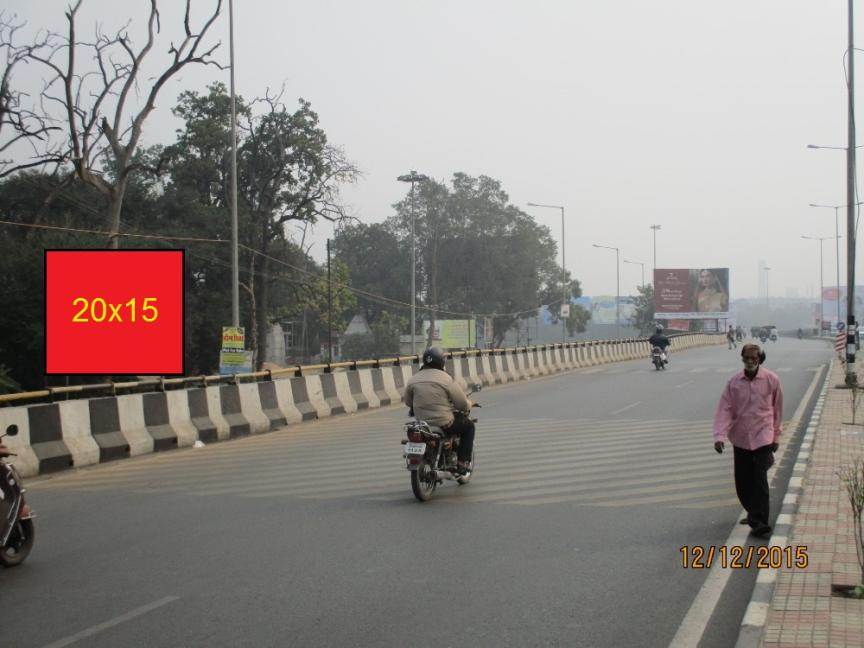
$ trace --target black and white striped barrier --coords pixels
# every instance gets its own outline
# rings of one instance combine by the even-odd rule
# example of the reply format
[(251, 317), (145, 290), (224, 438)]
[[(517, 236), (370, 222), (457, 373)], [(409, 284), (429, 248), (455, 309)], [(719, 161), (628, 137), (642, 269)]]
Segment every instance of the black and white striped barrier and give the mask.
[[(326, 368), (323, 373), (236, 384), (206, 385), (192, 388), (0, 408), (0, 429), (17, 424), (20, 434), (5, 441), (16, 454), (15, 464), (23, 476), (43, 474), (144, 454), (261, 433), (310, 420), (399, 404), (407, 382), (418, 369), (417, 363), (396, 361), (380, 365), (368, 360), (347, 370)], [(643, 340), (581, 342), (567, 345), (544, 345), (527, 348), (455, 352), (446, 367), (464, 389), (473, 384), (498, 385), (611, 362), (649, 356), (651, 347)], [(694, 335), (676, 339), (676, 349), (723, 342), (722, 336)]]

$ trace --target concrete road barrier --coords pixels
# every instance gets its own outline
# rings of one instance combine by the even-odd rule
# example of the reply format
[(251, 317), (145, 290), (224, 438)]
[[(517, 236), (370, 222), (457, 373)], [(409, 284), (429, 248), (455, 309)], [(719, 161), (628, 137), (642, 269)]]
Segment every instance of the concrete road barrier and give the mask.
[[(324, 373), (303, 373), (305, 369), (299, 366), (294, 375), (255, 382), (207, 385), (208, 378), (202, 378), (203, 386), (48, 403), (0, 407), (0, 425), (4, 431), (10, 425), (17, 425), (20, 434), (5, 441), (17, 455), (14, 463), (25, 477), (192, 445), (197, 441), (208, 443), (275, 430), (313, 419), (399, 404), (407, 382), (419, 366), (408, 357), (361, 368), (358, 363), (316, 367)], [(489, 351), (462, 351), (447, 359), (447, 369), (464, 389), (475, 383), (497, 385), (611, 362), (650, 357), (650, 345), (644, 338), (614, 341), (592, 341)], [(725, 342), (722, 335), (677, 336), (672, 343), (676, 351)]]

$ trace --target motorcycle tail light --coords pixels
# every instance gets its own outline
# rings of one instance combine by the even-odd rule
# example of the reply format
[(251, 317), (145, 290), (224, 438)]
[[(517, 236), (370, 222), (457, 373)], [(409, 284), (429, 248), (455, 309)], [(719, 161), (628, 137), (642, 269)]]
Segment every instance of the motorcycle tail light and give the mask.
[(420, 458), (416, 457), (411, 457), (409, 460), (409, 464), (412, 465), (419, 465), (420, 463)]
[(408, 439), (412, 442), (423, 442), (423, 435), (419, 431), (415, 430), (408, 430)]

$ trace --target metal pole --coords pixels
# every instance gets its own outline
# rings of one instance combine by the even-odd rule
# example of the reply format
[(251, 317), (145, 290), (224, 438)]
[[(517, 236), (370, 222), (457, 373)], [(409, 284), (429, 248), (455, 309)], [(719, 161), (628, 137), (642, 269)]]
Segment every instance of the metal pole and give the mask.
[(331, 269), (330, 244), (330, 240), (328, 237), (327, 242), (327, 264), (328, 286), (328, 362), (332, 363), (333, 359), (332, 350), (332, 292)]
[(231, 177), (230, 190), (232, 262), (232, 325), (236, 327), (240, 324), (239, 309), (239, 247), (237, 195), (237, 167), (236, 144), (237, 140), (236, 125), (235, 78), (234, 37), (233, 8), (233, 0), (229, 0), (230, 79), (230, 105), (231, 113), (230, 117), (231, 137)]
[(619, 249), (615, 247), (616, 255), (616, 335), (619, 340), (620, 338), (620, 270)]
[(840, 274), (839, 251), (839, 207), (835, 207), (835, 244), (836, 266), (836, 289), (837, 317), (836, 322), (839, 324), (841, 320), (840, 295)]
[(415, 330), (416, 326), (416, 262), (415, 239), (415, 183), (412, 179), (411, 184), (411, 280), (411, 347), (413, 356), (417, 355)]
[[(564, 208), (562, 205), (561, 209), (562, 223), (562, 237), (561, 241), (562, 249), (562, 283), (563, 293), (562, 308), (565, 304), (569, 304), (568, 293), (568, 289), (566, 277), (565, 252), (565, 227)], [(566, 321), (562, 316), (562, 345), (566, 340)]]
[(820, 262), (820, 301), (819, 299), (820, 307), (820, 336), (821, 334), (822, 321), (824, 316), (824, 300), (823, 295), (824, 291), (823, 270), (823, 241), (825, 240), (820, 238), (819, 240), (820, 256), (819, 254)]
[(847, 119), (848, 140), (847, 145), (847, 305), (846, 384), (850, 386), (858, 382), (854, 367), (855, 359), (855, 313), (854, 309), (855, 277), (855, 211), (856, 207), (855, 182), (855, 157), (854, 92), (854, 62), (855, 58), (854, 39), (854, 23), (853, 0), (848, 0), (848, 39), (847, 62), (848, 68), (847, 91), (848, 98)]

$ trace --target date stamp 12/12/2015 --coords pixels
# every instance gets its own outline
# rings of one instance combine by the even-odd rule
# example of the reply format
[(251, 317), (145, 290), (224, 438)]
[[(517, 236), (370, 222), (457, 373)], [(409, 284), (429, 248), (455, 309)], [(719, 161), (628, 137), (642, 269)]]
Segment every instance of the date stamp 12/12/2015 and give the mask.
[(685, 545), (680, 548), (682, 567), (686, 569), (710, 569), (715, 563), (724, 569), (748, 569), (752, 567), (759, 569), (770, 569), (791, 568), (804, 569), (809, 565), (808, 546), (776, 546), (752, 545), (748, 546), (736, 545), (705, 546), (699, 545)]

